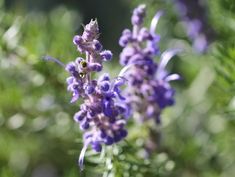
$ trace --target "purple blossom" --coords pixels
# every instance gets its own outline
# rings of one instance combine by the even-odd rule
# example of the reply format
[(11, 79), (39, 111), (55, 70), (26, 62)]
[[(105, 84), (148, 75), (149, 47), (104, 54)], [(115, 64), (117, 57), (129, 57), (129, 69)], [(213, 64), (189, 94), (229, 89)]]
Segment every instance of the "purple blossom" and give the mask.
[(102, 150), (102, 144), (109, 145), (118, 142), (127, 136), (127, 131), (124, 127), (126, 123), (128, 108), (123, 101), (125, 98), (121, 95), (121, 91), (120, 87), (125, 83), (125, 79), (122, 77), (118, 77), (112, 81), (107, 73), (103, 74), (97, 79), (92, 79), (91, 73), (101, 71), (103, 67), (102, 65), (103, 61), (108, 61), (112, 59), (112, 52), (108, 50), (103, 50), (102, 44), (98, 41), (99, 31), (97, 21), (90, 20), (92, 21), (85, 26), (82, 36), (76, 35), (73, 40), (73, 42), (77, 47), (78, 51), (86, 54), (86, 58), (82, 58), (80, 57), (66, 65), (66, 70), (72, 75), (67, 79), (68, 91), (72, 92), (72, 97), (71, 102), (76, 102), (80, 97), (85, 102), (80, 105), (80, 109), (74, 116), (74, 120), (80, 124), (80, 129), (85, 132), (83, 138), (84, 142), (84, 146), (80, 154), (79, 163), (81, 170), (83, 167), (83, 161), (86, 150), (90, 144), (94, 151), (99, 152)]
[(102, 62), (112, 60), (112, 52), (108, 50), (103, 50), (103, 45), (98, 41), (99, 33), (98, 25), (96, 20), (91, 20), (90, 23), (85, 26), (83, 34), (74, 36), (73, 42), (76, 46), (78, 51), (85, 54), (86, 58), (79, 57), (74, 61), (70, 62), (66, 65), (55, 59), (47, 56), (45, 59), (54, 61), (65, 67), (65, 69), (70, 75), (67, 79), (67, 90), (72, 93), (71, 103), (75, 102), (79, 99), (83, 100), (79, 110), (74, 116), (75, 122), (79, 123), (81, 129), (84, 133), (83, 137), (84, 145), (79, 158), (79, 165), (82, 170), (83, 168), (83, 162), (86, 150), (90, 146), (95, 152), (101, 152), (103, 144), (107, 145), (111, 145), (118, 142), (127, 136), (127, 131), (125, 128), (126, 121), (129, 115), (128, 106), (122, 101), (126, 99), (122, 96), (120, 87), (125, 84), (125, 78), (121, 77), (111, 80), (107, 72), (96, 79), (91, 77), (95, 76), (92, 73), (101, 71), (103, 67)]
[(132, 25), (141, 25), (143, 22), (143, 20), (145, 16), (145, 10), (146, 6), (145, 4), (141, 4), (143, 5), (139, 5), (135, 10), (134, 8), (133, 14), (131, 19)]
[[(126, 137), (127, 133), (124, 127), (126, 123), (126, 116), (127, 108), (123, 102), (117, 97), (120, 93), (119, 85), (117, 80), (121, 79), (123, 78), (119, 78), (111, 82), (109, 76), (106, 74), (99, 77), (98, 81), (94, 80), (92, 81), (94, 85), (93, 86), (94, 90), (84, 95), (84, 103), (80, 105), (80, 109), (74, 116), (74, 120), (79, 123), (81, 130), (86, 132), (83, 137), (84, 141), (84, 146), (85, 150), (89, 144), (95, 152), (100, 152), (102, 148), (102, 144), (111, 145), (117, 142)], [(82, 169), (84, 155), (82, 152), (80, 156), (79, 164)], [(117, 86), (118, 90), (114, 90)]]
[[(144, 18), (145, 10), (145, 5), (140, 5), (133, 11), (132, 20), (133, 27), (132, 31), (128, 29), (124, 30), (120, 38), (119, 43), (124, 48), (120, 55), (120, 61), (121, 65), (125, 66), (121, 72), (120, 71), (120, 76), (123, 76), (128, 79), (129, 86), (125, 90), (126, 100), (131, 108), (134, 113), (135, 111), (135, 117), (137, 117), (142, 121), (144, 121), (153, 118), (158, 123), (160, 123), (160, 117), (161, 113), (165, 108), (174, 104), (174, 89), (171, 87), (169, 82), (173, 80), (179, 79), (179, 74), (168, 74), (165, 68), (170, 59), (180, 50), (169, 50), (160, 55), (160, 60), (158, 64), (154, 61), (154, 57), (160, 54), (158, 44), (160, 40), (160, 36), (155, 33), (156, 26), (162, 13), (161, 11), (157, 13), (154, 17), (152, 21), (149, 29), (142, 26)], [(133, 23), (136, 18), (139, 17), (138, 23)]]
[[(79, 52), (85, 55), (85, 57), (79, 57), (65, 65), (59, 61), (48, 56), (44, 59), (55, 61), (65, 68), (70, 75), (66, 80), (67, 84), (67, 90), (72, 93), (71, 103), (75, 103), (79, 99), (84, 100), (79, 109), (74, 116), (74, 121), (80, 125), (80, 129), (84, 132), (83, 137), (84, 146), (81, 151), (78, 164), (82, 170), (86, 148), (90, 147), (97, 152), (102, 152), (102, 145), (111, 145), (120, 141), (126, 137), (128, 133), (125, 127), (127, 120), (133, 112), (143, 121), (149, 119), (153, 119), (160, 124), (160, 115), (165, 108), (174, 104), (174, 91), (169, 82), (180, 78), (178, 74), (168, 74), (165, 67), (170, 60), (179, 50), (168, 50), (160, 55), (158, 44), (160, 40), (160, 35), (156, 34), (155, 31), (157, 24), (162, 12), (158, 12), (154, 17), (149, 28), (143, 27), (144, 18), (146, 13), (145, 9), (146, 5), (139, 5), (133, 12), (131, 20), (133, 26), (133, 30), (127, 29), (124, 30), (118, 43), (124, 48), (120, 55), (120, 62), (124, 67), (116, 78), (112, 80), (107, 72), (101, 75), (98, 79), (94, 78), (94, 73), (102, 71), (103, 67), (103, 63), (112, 59), (112, 52), (104, 49), (98, 39), (99, 35), (99, 28), (96, 20), (92, 20), (84, 28), (84, 32), (80, 35), (74, 36), (73, 41)], [(124, 94), (121, 90), (121, 87), (128, 82)], [(161, 56), (158, 63), (153, 60), (157, 56)]]
[(190, 1), (186, 0), (175, 0), (174, 2), (176, 9), (180, 16), (181, 20), (182, 20), (188, 36), (192, 42), (193, 46), (193, 47), (197, 52), (201, 53), (206, 51), (209, 45), (213, 40), (215, 36), (215, 32), (214, 31), (210, 26), (207, 20), (206, 8), (203, 5), (199, 0)]

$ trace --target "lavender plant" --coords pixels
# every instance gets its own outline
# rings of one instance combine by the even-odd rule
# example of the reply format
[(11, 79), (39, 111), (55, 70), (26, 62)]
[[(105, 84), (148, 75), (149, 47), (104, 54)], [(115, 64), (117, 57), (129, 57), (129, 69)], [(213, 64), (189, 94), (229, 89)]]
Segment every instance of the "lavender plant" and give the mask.
[(175, 49), (167, 51), (161, 54), (159, 63), (154, 61), (154, 57), (160, 55), (158, 44), (160, 39), (159, 35), (155, 33), (156, 26), (160, 17), (163, 13), (161, 11), (156, 14), (152, 20), (151, 24), (149, 29), (143, 27), (143, 23), (146, 12), (146, 5), (139, 5), (133, 12), (131, 19), (133, 27), (132, 31), (129, 29), (125, 29), (120, 37), (119, 44), (124, 48), (120, 55), (120, 61), (121, 65), (125, 66), (121, 74), (127, 78), (128, 78), (129, 84), (125, 91), (127, 98), (128, 105), (132, 108), (133, 114), (138, 120), (143, 121), (148, 120), (153, 118), (157, 122), (155, 123), (160, 123), (160, 117), (161, 113), (165, 108), (174, 104), (174, 89), (170, 86), (169, 82), (173, 80), (179, 79), (179, 74), (171, 74), (169, 75), (165, 68), (168, 62), (179, 50)]
[[(108, 50), (103, 50), (102, 44), (98, 41), (99, 31), (97, 20), (92, 20), (84, 27), (84, 31), (82, 35), (77, 35), (73, 38), (73, 42), (76, 46), (78, 51), (86, 56), (85, 58), (79, 57), (76, 60), (69, 63), (65, 66), (66, 71), (68, 71), (70, 75), (67, 79), (67, 88), (69, 92), (72, 92), (71, 104), (75, 102), (80, 98), (85, 102), (80, 105), (80, 109), (74, 116), (74, 120), (80, 124), (80, 128), (84, 133), (83, 138), (84, 142), (84, 146), (80, 154), (79, 163), (80, 168), (83, 169), (83, 161), (86, 150), (90, 144), (94, 151), (101, 152), (102, 148), (102, 144), (111, 145), (118, 142), (127, 136), (127, 131), (124, 126), (125, 126), (128, 113), (127, 107), (124, 102), (125, 98), (121, 94), (120, 87), (125, 83), (125, 79), (121, 77), (111, 80), (108, 73), (105, 73), (97, 79), (93, 78), (91, 73), (100, 72), (103, 67), (102, 63), (105, 61), (110, 61), (112, 58), (112, 52)], [(46, 58), (52, 60), (52, 58), (48, 57)], [(53, 59), (57, 62), (61, 63), (57, 60)]]
[[(94, 73), (102, 71), (103, 67), (102, 62), (112, 60), (112, 52), (108, 50), (103, 50), (102, 44), (98, 41), (99, 33), (98, 24), (96, 20), (92, 20), (84, 28), (83, 34), (74, 36), (73, 42), (81, 54), (85, 54), (85, 58), (79, 57), (65, 65), (59, 61), (50, 57), (45, 58), (54, 61), (64, 66), (66, 71), (71, 75), (67, 78), (67, 90), (72, 93), (71, 104), (80, 99), (84, 101), (80, 106), (79, 110), (74, 116), (74, 120), (80, 125), (80, 129), (84, 132), (83, 137), (84, 145), (81, 151), (79, 159), (79, 166), (83, 170), (83, 163), (86, 150), (90, 145), (95, 152), (101, 152), (103, 144), (107, 145), (111, 145), (121, 140), (127, 136), (127, 131), (125, 127), (126, 122), (131, 113), (134, 117), (138, 117), (141, 122), (152, 118), (158, 123), (160, 123), (160, 116), (162, 111), (165, 108), (174, 104), (174, 89), (170, 86), (169, 82), (180, 78), (178, 74), (168, 74), (165, 68), (168, 62), (178, 51), (177, 49), (167, 51), (161, 54), (159, 63), (154, 61), (154, 57), (160, 55), (158, 44), (160, 40), (160, 36), (155, 33), (155, 29), (162, 12), (158, 12), (153, 19), (151, 23), (150, 29), (143, 27), (143, 23), (145, 15), (145, 5), (139, 5), (133, 12), (131, 20), (133, 26), (133, 30), (125, 29), (118, 43), (124, 48), (120, 55), (120, 63), (125, 66), (113, 81), (106, 72), (97, 79), (94, 78)], [(129, 83), (125, 90), (125, 98), (121, 93), (120, 87), (125, 84), (126, 80)]]

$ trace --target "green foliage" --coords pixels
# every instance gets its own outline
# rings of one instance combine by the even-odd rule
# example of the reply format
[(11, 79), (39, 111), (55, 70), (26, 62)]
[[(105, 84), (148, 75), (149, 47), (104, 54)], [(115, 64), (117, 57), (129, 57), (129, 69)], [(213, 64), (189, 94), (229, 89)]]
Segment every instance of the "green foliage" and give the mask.
[[(65, 79), (67, 75), (61, 67), (53, 63), (41, 60), (42, 56), (48, 54), (58, 58), (65, 63), (79, 56), (72, 42), (72, 37), (76, 32), (76, 28), (82, 24), (82, 15), (61, 5), (47, 12), (37, 11), (25, 11), (25, 9), (17, 9), (5, 10), (3, 1), (0, 1), (0, 90), (0, 177), (40, 177), (44, 173), (44, 177), (75, 177), (80, 176), (129, 177), (171, 177), (175, 176), (188, 177), (205, 177), (234, 176), (235, 154), (234, 148), (235, 122), (234, 116), (235, 110), (234, 84), (235, 78), (235, 40), (234, 0), (208, 0), (208, 6), (210, 23), (217, 33), (217, 37), (206, 54), (197, 54), (193, 51), (180, 23), (174, 7), (170, 1), (146, 1), (149, 9), (147, 24), (149, 24), (152, 17), (157, 9), (164, 9), (166, 15), (161, 19), (157, 32), (163, 36), (160, 45), (162, 50), (179, 45), (184, 47), (184, 51), (180, 56), (173, 59), (169, 70), (180, 73), (183, 79), (177, 83), (173, 83), (176, 88), (176, 105), (166, 110), (162, 116), (162, 126), (156, 126), (152, 121), (146, 124), (136, 123), (131, 119), (128, 125), (129, 137), (124, 141), (111, 147), (106, 147), (100, 155), (89, 149), (85, 157), (85, 170), (80, 172), (76, 162), (82, 147), (82, 136), (78, 126), (72, 119), (74, 113), (78, 109), (78, 105), (69, 104), (70, 95), (66, 91)], [(114, 58), (114, 63), (108, 64), (104, 67), (115, 75), (121, 67), (117, 64), (118, 58)], [(125, 4), (130, 9), (143, 1), (137, 0)], [(105, 29), (101, 34), (104, 38), (110, 29)], [(117, 42), (109, 35), (107, 41)], [(118, 57), (118, 49), (113, 53)], [(118, 21), (114, 21), (113, 29)], [(121, 15), (112, 13), (107, 15)]]

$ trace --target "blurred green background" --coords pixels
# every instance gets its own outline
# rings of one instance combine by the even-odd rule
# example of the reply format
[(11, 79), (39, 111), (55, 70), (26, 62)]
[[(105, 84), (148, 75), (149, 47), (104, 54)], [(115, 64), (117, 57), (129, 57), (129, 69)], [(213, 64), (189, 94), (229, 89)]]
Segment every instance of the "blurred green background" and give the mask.
[[(148, 11), (145, 25), (149, 25), (152, 18), (157, 10), (165, 10), (165, 15), (161, 18), (157, 31), (162, 36), (160, 44), (161, 51), (174, 47), (183, 48), (183, 52), (172, 60), (169, 66), (169, 71), (179, 73), (183, 79), (172, 84), (176, 89), (176, 104), (163, 112), (162, 119), (162, 125), (157, 127), (150, 124), (138, 124), (131, 121), (128, 126), (129, 134), (126, 140), (112, 147), (107, 147), (100, 155), (88, 150), (85, 159), (85, 170), (80, 172), (77, 161), (82, 145), (81, 133), (79, 129), (79, 125), (75, 124), (72, 118), (79, 105), (70, 104), (70, 94), (66, 92), (66, 86), (65, 79), (67, 75), (63, 68), (53, 63), (41, 60), (42, 56), (47, 54), (57, 58), (66, 63), (76, 58), (79, 54), (72, 43), (72, 39), (74, 35), (82, 32), (82, 24), (88, 23), (91, 18), (98, 18), (101, 34), (101, 40), (105, 48), (112, 50), (114, 54), (114, 60), (105, 66), (105, 70), (111, 72), (114, 77), (121, 68), (118, 63), (118, 57), (121, 49), (118, 45), (118, 39), (123, 29), (131, 26), (130, 21), (132, 9), (144, 1), (138, 0), (68, 0), (0, 0), (0, 142), (0, 177), (75, 177), (80, 176), (97, 177), (101, 176), (108, 177), (159, 177), (231, 177), (235, 175), (235, 75), (235, 0), (212, 0), (204, 1), (208, 24), (207, 28), (213, 29), (216, 35), (207, 52), (200, 54), (194, 51), (191, 41), (187, 36), (178, 12), (175, 7), (175, 0), (146, 0)], [(153, 143), (155, 148), (151, 153), (146, 154), (145, 148), (149, 143)]]

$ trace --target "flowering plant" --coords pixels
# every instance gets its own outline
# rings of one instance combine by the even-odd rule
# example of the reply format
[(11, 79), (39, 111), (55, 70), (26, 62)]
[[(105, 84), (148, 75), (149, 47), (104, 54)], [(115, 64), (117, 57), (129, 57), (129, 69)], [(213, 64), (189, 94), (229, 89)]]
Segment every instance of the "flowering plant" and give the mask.
[[(175, 80), (180, 78), (178, 74), (168, 74), (165, 68), (168, 62), (179, 50), (175, 49), (167, 51), (161, 54), (158, 45), (161, 37), (155, 33), (156, 26), (162, 13), (161, 11), (156, 14), (151, 22), (150, 29), (143, 27), (143, 21), (146, 13), (145, 9), (146, 5), (139, 5), (133, 12), (131, 20), (133, 26), (133, 30), (125, 29), (120, 38), (119, 43), (123, 50), (120, 55), (120, 62), (123, 68), (115, 79), (111, 80), (108, 73), (105, 73), (98, 78), (93, 78), (94, 74), (103, 70), (103, 62), (112, 60), (112, 52), (108, 50), (103, 50), (103, 45), (98, 41), (99, 31), (97, 20), (92, 20), (84, 28), (83, 34), (74, 36), (73, 42), (81, 54), (85, 54), (85, 58), (79, 57), (74, 61), (70, 62), (66, 65), (55, 59), (48, 56), (44, 58), (47, 60), (52, 60), (63, 66), (70, 75), (67, 79), (67, 90), (72, 93), (71, 103), (75, 102), (79, 99), (83, 100), (79, 110), (74, 116), (74, 121), (80, 124), (80, 129), (84, 132), (83, 137), (84, 145), (79, 158), (79, 166), (83, 170), (83, 163), (86, 150), (90, 144), (94, 151), (101, 152), (102, 148), (102, 144), (111, 145), (118, 142), (126, 137), (128, 133), (125, 127), (127, 121), (130, 116), (136, 117), (143, 121), (154, 118), (157, 123), (160, 123), (160, 114), (165, 107), (173, 105), (174, 101), (174, 91), (170, 86), (169, 81)], [(160, 55), (160, 59), (159, 63), (154, 61), (154, 57)], [(126, 88), (122, 94), (121, 87), (126, 83)]]
[[(155, 33), (156, 26), (161, 15), (162, 15), (162, 11), (158, 12), (153, 18), (149, 29), (143, 26), (144, 17), (146, 13), (145, 10), (145, 5), (139, 5), (133, 12), (131, 20), (133, 27), (132, 31), (128, 29), (124, 30), (118, 44), (124, 48), (120, 55), (120, 63), (124, 66), (125, 74), (124, 73), (125, 78), (128, 78), (129, 84), (125, 91), (128, 98), (127, 100), (128, 104), (132, 107), (132, 111), (135, 113), (135, 117), (143, 121), (154, 118), (157, 123), (160, 123), (160, 116), (163, 109), (174, 104), (174, 91), (171, 87), (169, 83), (170, 81), (179, 79), (180, 78), (178, 74), (168, 74), (165, 68), (170, 59), (180, 50), (176, 49), (168, 50), (161, 54), (159, 49), (158, 44), (160, 40), (160, 36)], [(154, 57), (161, 55), (159, 63), (154, 61)]]
[(67, 79), (67, 90), (72, 93), (71, 103), (76, 102), (79, 98), (83, 99), (84, 103), (80, 105), (80, 109), (74, 116), (75, 121), (80, 124), (80, 129), (85, 132), (83, 136), (84, 142), (84, 146), (81, 152), (79, 160), (79, 166), (83, 169), (83, 161), (86, 149), (90, 144), (94, 151), (101, 152), (102, 148), (102, 144), (111, 145), (119, 141), (127, 136), (127, 132), (125, 128), (126, 120), (128, 117), (128, 111), (124, 101), (125, 99), (121, 94), (120, 87), (125, 84), (125, 79), (122, 77), (118, 77), (114, 80), (111, 80), (108, 73), (105, 73), (97, 79), (92, 77), (92, 73), (99, 72), (103, 69), (102, 62), (111, 60), (112, 56), (112, 52), (108, 50), (103, 50), (101, 43), (97, 40), (99, 36), (99, 30), (97, 20), (92, 20), (84, 27), (84, 31), (82, 35), (76, 35), (73, 40), (73, 43), (77, 46), (77, 50), (82, 54), (86, 54), (86, 58), (78, 57), (75, 61), (69, 62), (66, 66), (59, 61), (50, 57), (46, 57), (46, 59), (55, 61), (63, 65), (70, 75)]

